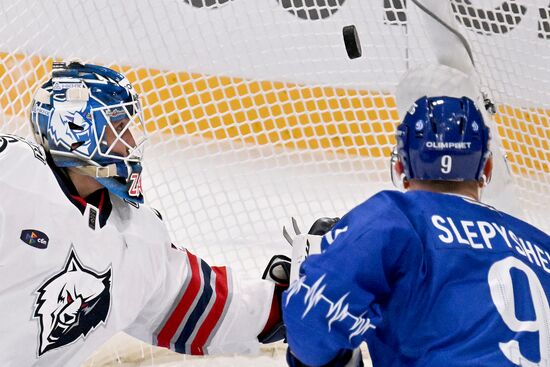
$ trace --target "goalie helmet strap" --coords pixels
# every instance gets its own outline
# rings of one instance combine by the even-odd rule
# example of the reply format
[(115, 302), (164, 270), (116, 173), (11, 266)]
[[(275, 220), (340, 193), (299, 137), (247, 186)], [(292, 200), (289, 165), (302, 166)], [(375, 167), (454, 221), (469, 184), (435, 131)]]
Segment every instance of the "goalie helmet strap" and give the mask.
[(117, 169), (116, 164), (112, 164), (105, 166), (85, 166), (73, 167), (69, 168), (69, 169), (78, 173), (94, 177), (106, 178), (107, 177), (114, 177), (118, 176), (117, 173)]

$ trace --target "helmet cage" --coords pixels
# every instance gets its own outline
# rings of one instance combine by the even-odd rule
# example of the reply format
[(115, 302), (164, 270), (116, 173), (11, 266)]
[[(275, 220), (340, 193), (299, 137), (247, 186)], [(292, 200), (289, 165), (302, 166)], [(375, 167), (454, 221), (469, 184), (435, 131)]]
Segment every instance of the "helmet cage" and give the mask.
[[(90, 112), (94, 135), (96, 150), (91, 158), (99, 163), (104, 162), (121, 160), (125, 162), (134, 162), (138, 163), (142, 161), (144, 148), (147, 138), (142, 111), (138, 101), (119, 104), (92, 108)], [(123, 155), (118, 151), (122, 149), (126, 155)]]

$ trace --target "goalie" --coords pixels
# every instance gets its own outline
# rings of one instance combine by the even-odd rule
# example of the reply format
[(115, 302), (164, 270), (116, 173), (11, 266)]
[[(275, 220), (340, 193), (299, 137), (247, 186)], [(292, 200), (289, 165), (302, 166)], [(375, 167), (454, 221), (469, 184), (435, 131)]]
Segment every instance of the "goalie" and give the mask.
[[(363, 341), (367, 342), (373, 366), (550, 366), (550, 237), (531, 225), (480, 202), (481, 191), (491, 178), (490, 132), (483, 115), (474, 100), (461, 95), (419, 95), (409, 107), (396, 131), (397, 145), (392, 159), (394, 176), (408, 192), (383, 191), (351, 210), (322, 238), (320, 254), (309, 256), (301, 266), (298, 278), (291, 284), (283, 299), (283, 312), (289, 346), (287, 357), (290, 366), (358, 366), (363, 365), (358, 348)], [(451, 68), (443, 68), (443, 75), (451, 75)]]
[(109, 68), (79, 63), (54, 63), (52, 77), (34, 96), (30, 119), (39, 146), (16, 136), (0, 135), (0, 309), (2, 320), (0, 366), (78, 366), (96, 349), (118, 331), (124, 331), (149, 343), (187, 354), (246, 353), (257, 350), (259, 341), (266, 342), (277, 339), (280, 324), (277, 299), (272, 282), (258, 279), (246, 281), (232, 277), (229, 268), (211, 266), (190, 252), (171, 244), (167, 230), (160, 215), (142, 204), (141, 161), (146, 132), (137, 95), (125, 77)]

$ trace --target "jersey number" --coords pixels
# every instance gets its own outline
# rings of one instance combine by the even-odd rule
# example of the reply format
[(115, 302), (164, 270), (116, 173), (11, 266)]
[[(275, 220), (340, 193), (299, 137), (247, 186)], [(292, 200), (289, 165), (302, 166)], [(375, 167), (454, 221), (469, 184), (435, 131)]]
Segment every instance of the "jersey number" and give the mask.
[(441, 172), (447, 174), (451, 172), (452, 166), (452, 157), (449, 155), (443, 155), (441, 159)]
[[(527, 367), (544, 365), (545, 361), (550, 361), (550, 307), (543, 288), (540, 281), (532, 269), (519, 260), (513, 257), (508, 257), (505, 259), (497, 262), (492, 265), (488, 274), (488, 280), (492, 299), (502, 319), (509, 329), (515, 332), (538, 332), (541, 363), (532, 362), (527, 359), (521, 354), (519, 344), (517, 340), (511, 340), (505, 343), (498, 343), (503, 354), (514, 364)], [(535, 313), (535, 320), (529, 321), (522, 321), (517, 319), (515, 311), (514, 286), (512, 280), (510, 270), (514, 268), (524, 273), (528, 281), (530, 294)]]

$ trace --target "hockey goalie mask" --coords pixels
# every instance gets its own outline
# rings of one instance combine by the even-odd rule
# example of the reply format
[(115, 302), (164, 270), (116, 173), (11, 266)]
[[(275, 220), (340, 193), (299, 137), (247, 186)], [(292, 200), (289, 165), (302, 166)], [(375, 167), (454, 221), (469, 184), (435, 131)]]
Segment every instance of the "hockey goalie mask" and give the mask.
[(490, 137), (490, 130), (485, 124), (483, 116), (472, 100), (466, 97), (458, 98), (442, 96), (443, 97), (423, 97), (417, 100), (406, 114), (401, 124), (397, 127), (396, 134), (397, 145), (392, 154), (392, 179), (399, 188), (399, 182), (407, 179), (454, 181), (481, 180), (484, 167), (491, 154), (489, 149)]
[(53, 63), (52, 78), (36, 94), (33, 101), (30, 118), (36, 139), (51, 154), (57, 166), (69, 168), (93, 177), (110, 191), (124, 199), (137, 203), (143, 203), (143, 195), (141, 185), (141, 163), (146, 136), (141, 107), (137, 95), (125, 77), (110, 69), (94, 65), (75, 63)]

